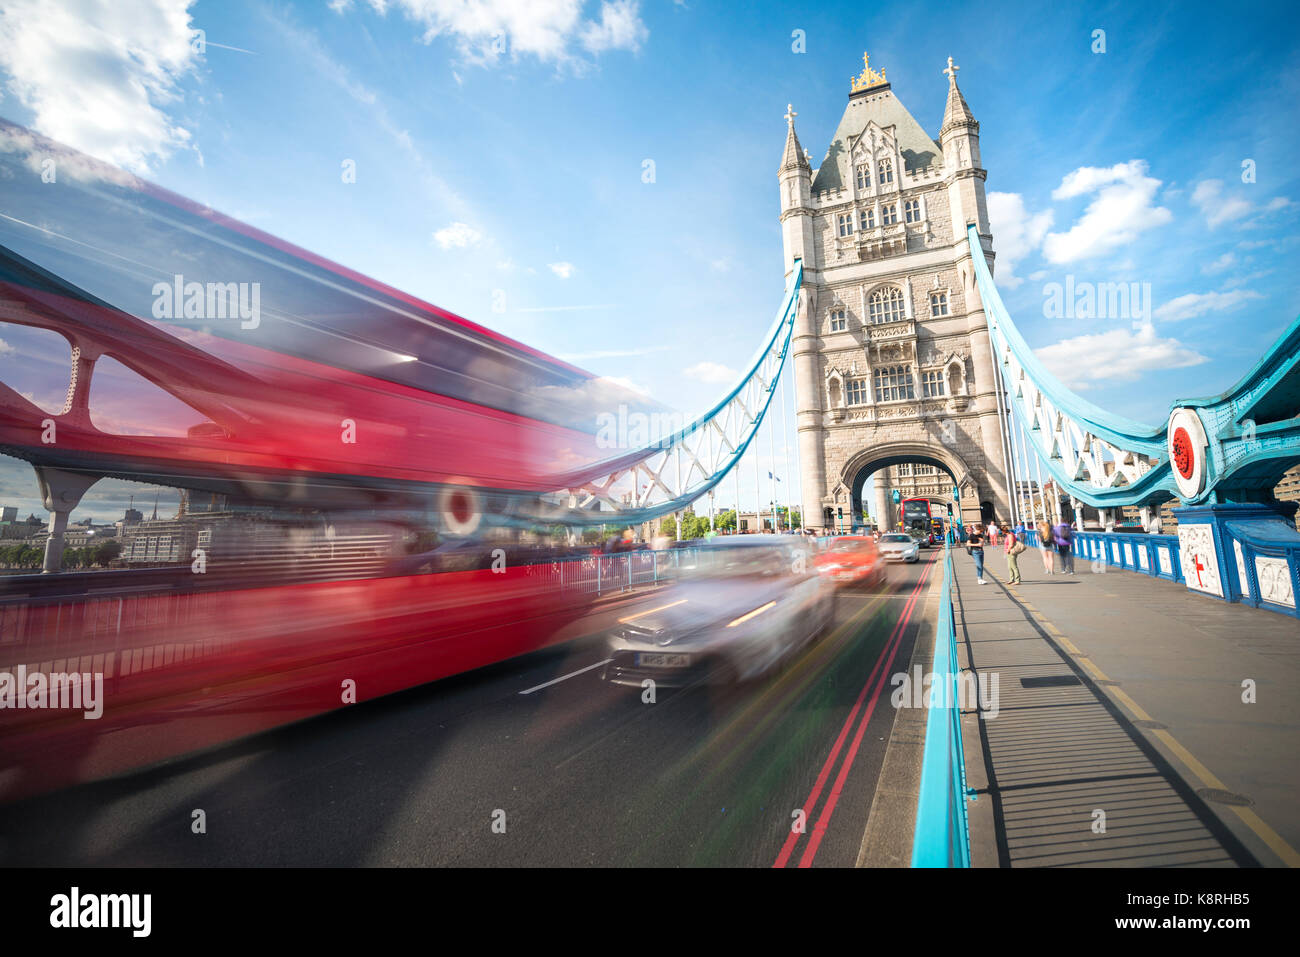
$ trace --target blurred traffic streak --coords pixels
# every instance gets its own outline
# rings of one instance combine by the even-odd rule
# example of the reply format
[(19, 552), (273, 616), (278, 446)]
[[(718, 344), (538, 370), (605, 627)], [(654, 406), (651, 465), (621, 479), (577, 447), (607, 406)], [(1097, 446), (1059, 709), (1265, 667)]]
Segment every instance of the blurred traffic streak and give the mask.
[[(191, 489), (237, 501), (332, 508), (436, 507), (450, 530), (469, 535), (481, 519), (503, 523), (537, 516), (542, 495), (606, 473), (610, 453), (596, 438), (599, 413), (660, 410), (642, 396), (11, 124), (0, 122), (0, 336), (11, 348), (0, 381), (0, 449), (43, 469), (59, 468), (91, 480), (111, 476)], [(44, 160), (58, 163), (58, 185), (41, 183)]]
[(888, 582), (884, 558), (881, 554), (873, 536), (841, 536), (833, 539), (827, 548), (816, 556), (817, 571), (838, 587), (859, 587), (880, 588)]
[[(585, 556), (567, 546), (582, 530), (549, 521), (576, 520), (556, 492), (607, 474), (610, 457), (646, 455), (640, 448), (611, 452), (596, 437), (601, 413), (659, 412), (645, 397), (0, 119), (0, 453), (28, 463), (50, 520), (41, 545), (45, 575), (0, 575), (0, 800), (117, 772), (505, 659), (566, 639), (599, 597), (666, 577), (670, 565), (640, 554)], [(145, 520), (132, 508), (119, 524), (119, 550), (103, 571), (60, 572), (67, 522), (89, 488), (108, 477), (182, 490), (174, 518)], [(59, 169), (56, 184), (41, 181), (48, 162)]]
[[(299, 539), (300, 552), (286, 546), (276, 559), (214, 564), (209, 574), (195, 575), (188, 566), (55, 576), (0, 577), (0, 695), (11, 695), (0, 713), (0, 801), (109, 775), (533, 651), (586, 633), (585, 618), (602, 603), (632, 596), (672, 577), (681, 552), (599, 554), (565, 546), (460, 541), (400, 556), (400, 534), (366, 529), (368, 577), (357, 577), (357, 560), (346, 534), (335, 534), (333, 567), (320, 540)], [(101, 715), (87, 719), (83, 709), (45, 700), (30, 689), (53, 687), (57, 675), (102, 675)]]
[[(584, 635), (526, 656), (285, 727), (145, 771), (0, 806), (0, 865), (203, 866), (770, 866), (792, 833), (792, 809), (805, 809), (807, 826), (789, 861), (797, 866), (813, 833), (822, 836), (814, 866), (854, 866), (858, 856), (895, 716), (887, 682), (872, 715), (860, 691), (876, 671), (891, 676), (906, 666), (914, 639), (934, 626), (921, 621), (924, 603), (909, 604), (932, 561), (892, 569), (887, 591), (838, 593), (835, 627), (769, 678), (740, 684), (663, 689), (651, 705), (643, 692), (601, 681), (607, 630), (623, 619), (665, 603), (662, 590), (599, 604), (578, 624)], [(196, 839), (189, 826), (194, 808), (206, 810), (208, 834)], [(505, 835), (492, 830), (491, 811), (500, 807), (509, 819)], [(590, 556), (573, 562), (594, 583), (596, 560)], [(621, 567), (621, 555), (604, 555), (602, 574)], [(828, 819), (821, 805), (834, 796), (836, 803)], [(903, 624), (899, 647), (890, 640)], [(809, 793), (821, 781), (814, 804)]]
[(609, 658), (603, 676), (613, 683), (636, 686), (648, 681), (674, 687), (695, 682), (738, 682), (757, 678), (774, 671), (825, 630), (833, 619), (833, 591), (816, 572), (813, 549), (803, 536), (756, 535), (715, 538), (693, 552), (693, 561), (682, 566), (676, 583), (657, 596), (655, 606), (620, 619), (608, 638)]

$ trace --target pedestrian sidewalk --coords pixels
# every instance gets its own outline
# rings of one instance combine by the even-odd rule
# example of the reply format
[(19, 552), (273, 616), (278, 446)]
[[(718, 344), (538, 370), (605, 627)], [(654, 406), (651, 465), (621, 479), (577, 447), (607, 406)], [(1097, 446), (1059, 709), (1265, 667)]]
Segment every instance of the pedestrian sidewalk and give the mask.
[(1000, 549), (986, 548), (986, 585), (977, 585), (972, 560), (961, 547), (954, 549), (954, 608), (962, 664), (997, 680), (997, 691), (979, 723), (984, 765), (972, 778), (987, 781), (1000, 864), (1014, 866), (1172, 866), (1300, 865), (1300, 817), (1293, 798), (1300, 788), (1300, 769), (1293, 757), (1300, 742), (1300, 633), (1293, 618), (1190, 594), (1185, 586), (1114, 569), (1094, 572), (1092, 562), (1076, 559), (1076, 575), (1047, 576), (1035, 549), (1018, 556), (1023, 584), (1007, 586), (1007, 561)]

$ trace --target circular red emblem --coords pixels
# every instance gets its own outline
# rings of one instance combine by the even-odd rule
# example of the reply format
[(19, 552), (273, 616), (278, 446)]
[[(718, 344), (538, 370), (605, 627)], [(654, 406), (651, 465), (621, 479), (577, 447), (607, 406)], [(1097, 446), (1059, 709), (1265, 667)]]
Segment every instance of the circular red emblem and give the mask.
[(1185, 428), (1180, 427), (1175, 430), (1172, 443), (1173, 458), (1175, 466), (1182, 477), (1189, 480), (1192, 478), (1195, 458), (1195, 452), (1190, 438)]
[(469, 521), (472, 512), (468, 496), (462, 492), (455, 492), (451, 497), (449, 511), (456, 522), (463, 524)]

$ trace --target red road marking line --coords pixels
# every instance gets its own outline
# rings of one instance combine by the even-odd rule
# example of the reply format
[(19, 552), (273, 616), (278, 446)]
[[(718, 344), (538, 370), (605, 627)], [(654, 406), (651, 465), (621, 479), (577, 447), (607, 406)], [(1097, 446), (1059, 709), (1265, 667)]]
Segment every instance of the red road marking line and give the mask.
[[(917, 596), (914, 596), (905, 610), (885, 667), (879, 675), (870, 701), (859, 724), (856, 734), (844, 761), (798, 866), (802, 868), (810, 867), (826, 831), (832, 814), (856, 757), (860, 744), (880, 696), (886, 677), (901, 645), (902, 631), (910, 620), (917, 604)], [(927, 577), (934, 564), (932, 560), (922, 580)]]
[[(802, 809), (806, 820), (818, 799), (841, 748), (872, 683), (883, 670), (886, 662), (885, 653), (891, 645), (896, 645), (915, 605), (920, 592), (934, 566), (934, 561), (932, 557), (913, 590), (898, 622), (873, 670), (868, 677), (828, 756)], [(781, 868), (785, 866), (800, 836), (792, 830), (772, 867)], [(825, 813), (818, 821), (818, 826), (824, 829)], [(837, 779), (837, 787), (843, 782)], [(893, 653), (888, 658), (893, 661)]]

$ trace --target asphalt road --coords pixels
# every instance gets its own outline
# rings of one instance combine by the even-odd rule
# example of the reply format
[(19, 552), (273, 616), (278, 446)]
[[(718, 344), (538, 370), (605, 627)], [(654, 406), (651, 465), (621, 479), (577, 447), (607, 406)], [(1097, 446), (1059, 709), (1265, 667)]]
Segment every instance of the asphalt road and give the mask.
[[(0, 808), (0, 865), (253, 866), (279, 865), (520, 866), (852, 866), (857, 859), (893, 718), (889, 676), (905, 669), (918, 628), (925, 591), (916, 588), (938, 550), (915, 565), (891, 565), (888, 588), (878, 593), (840, 593), (836, 628), (775, 677), (741, 688), (659, 689), (654, 703), (644, 703), (641, 690), (604, 684), (599, 675), (603, 643), (593, 634), (558, 647), (264, 734), (192, 758)], [(202, 810), (207, 833), (194, 833), (195, 810)], [(602, 613), (605, 619), (628, 614), (629, 605)], [(801, 833), (794, 828), (800, 808), (807, 819)]]

